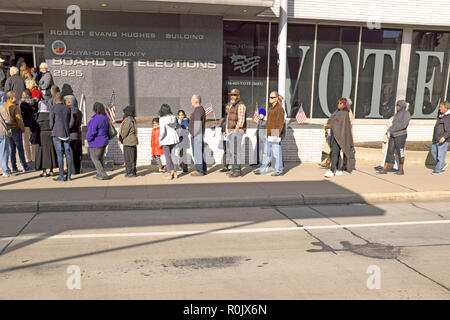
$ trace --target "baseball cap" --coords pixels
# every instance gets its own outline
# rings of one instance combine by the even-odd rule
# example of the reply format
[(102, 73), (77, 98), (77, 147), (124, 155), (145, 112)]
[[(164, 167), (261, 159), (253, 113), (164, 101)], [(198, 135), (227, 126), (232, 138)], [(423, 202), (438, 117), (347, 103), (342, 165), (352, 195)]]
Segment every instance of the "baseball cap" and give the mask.
[(240, 91), (239, 90), (235, 88), (236, 89), (232, 89), (229, 93), (229, 95), (236, 94), (236, 95), (240, 95)]

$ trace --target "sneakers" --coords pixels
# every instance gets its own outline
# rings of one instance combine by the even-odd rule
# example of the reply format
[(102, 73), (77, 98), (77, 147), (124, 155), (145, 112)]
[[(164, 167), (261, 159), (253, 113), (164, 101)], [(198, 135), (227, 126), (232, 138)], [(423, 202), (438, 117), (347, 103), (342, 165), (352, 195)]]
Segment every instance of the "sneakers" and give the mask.
[(2, 176), (5, 177), (9, 177), (12, 175), (9, 173), (3, 173)]
[(442, 174), (444, 172), (440, 171), (436, 171), (434, 170), (430, 173), (434, 175)]
[(448, 163), (446, 163), (442, 170), (443, 171), (448, 167)]
[(272, 176), (280, 176), (284, 174), (279, 172), (275, 172), (270, 175)]
[(376, 174), (387, 174), (388, 172), (387, 171), (383, 169), (384, 170), (377, 171)]
[(404, 175), (404, 170), (403, 169), (399, 169), (395, 174), (396, 175)]
[(380, 165), (377, 166), (373, 168), (378, 171), (384, 170), (384, 167)]
[(341, 171), (337, 170), (335, 174), (337, 176), (341, 176), (343, 173), (343, 171)]
[(236, 172), (231, 173), (230, 175), (227, 175), (231, 178), (236, 178), (241, 177), (241, 174)]
[(252, 172), (256, 175), (261, 175), (261, 173), (259, 169), (256, 170)]
[(324, 177), (330, 177), (335, 176), (335, 173), (330, 170), (328, 171), (324, 174)]
[(26, 169), (25, 169), (21, 172), (26, 173), (34, 172), (35, 170), (36, 169), (28, 168)]
[(221, 169), (220, 172), (228, 172), (231, 170), (229, 168), (225, 167)]
[(196, 177), (203, 176), (205, 175), (205, 173), (201, 173), (197, 171), (193, 172), (189, 175), (192, 176)]

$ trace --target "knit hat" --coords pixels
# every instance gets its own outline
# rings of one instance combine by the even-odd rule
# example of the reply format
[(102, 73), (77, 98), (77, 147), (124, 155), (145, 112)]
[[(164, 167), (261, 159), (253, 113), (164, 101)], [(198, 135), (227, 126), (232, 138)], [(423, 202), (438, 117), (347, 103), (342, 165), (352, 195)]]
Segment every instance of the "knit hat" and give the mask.
[(123, 112), (124, 116), (128, 116), (135, 117), (135, 107), (133, 106), (126, 106), (128, 107), (124, 108)]
[(262, 109), (259, 109), (259, 113), (257, 114), (264, 114), (262, 115), (266, 116), (266, 110), (264, 108), (260, 108)]

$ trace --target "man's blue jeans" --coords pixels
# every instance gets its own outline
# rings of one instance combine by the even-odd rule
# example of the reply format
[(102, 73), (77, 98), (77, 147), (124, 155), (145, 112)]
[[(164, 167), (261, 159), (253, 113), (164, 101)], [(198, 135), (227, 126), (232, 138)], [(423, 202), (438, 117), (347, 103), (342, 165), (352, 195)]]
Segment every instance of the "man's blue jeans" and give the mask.
[(207, 169), (207, 165), (204, 156), (204, 146), (203, 135), (201, 134), (196, 135), (198, 136), (191, 137), (191, 142), (192, 150), (195, 166), (196, 171), (200, 173), (206, 174)]
[(64, 153), (66, 158), (67, 172), (67, 179), (70, 179), (71, 177), (72, 161), (70, 149), (70, 140), (64, 141), (60, 139), (57, 137), (53, 137), (53, 143), (57, 154), (59, 171), (59, 175), (58, 179), (64, 179)]
[(9, 155), (10, 151), (10, 142), (8, 137), (6, 136), (0, 136), (0, 159), (1, 163), (2, 171), (4, 174), (8, 174), (12, 173), (8, 166)]
[(0, 90), (0, 105), (4, 105), (6, 103), (5, 98), (5, 92)]
[(271, 162), (272, 154), (273, 152), (273, 158), (275, 163), (271, 165), (275, 167), (275, 172), (280, 174), (283, 173), (283, 167), (282, 152), (281, 141), (279, 142), (270, 142), (267, 138), (264, 148), (263, 158), (261, 168), (260, 166), (259, 171), (263, 174), (265, 170), (266, 171), (268, 166)]
[(448, 148), (448, 142), (443, 142), (445, 143), (441, 144), (438, 142), (437, 143), (433, 143), (431, 149), (431, 153), (433, 157), (437, 162), (435, 169), (436, 172), (441, 172), (443, 169), (446, 163), (445, 161)]
[(17, 165), (16, 154), (16, 148), (17, 150), (19, 155), (19, 159), (22, 166), (24, 170), (28, 169), (26, 162), (24, 153), (23, 144), (22, 131), (13, 129), (12, 132), (12, 136), (8, 139), (10, 139), (10, 148), (11, 158), (12, 170), (14, 171), (18, 171)]

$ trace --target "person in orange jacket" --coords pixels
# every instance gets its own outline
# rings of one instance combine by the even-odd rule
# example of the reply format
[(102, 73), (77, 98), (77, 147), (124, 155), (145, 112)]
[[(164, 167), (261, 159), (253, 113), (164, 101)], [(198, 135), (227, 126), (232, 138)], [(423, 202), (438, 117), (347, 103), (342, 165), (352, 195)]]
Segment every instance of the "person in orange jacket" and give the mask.
[(161, 157), (164, 153), (163, 148), (159, 143), (160, 128), (159, 127), (159, 118), (154, 118), (152, 122), (154, 127), (152, 131), (151, 141), (152, 157), (151, 161), (156, 161), (159, 169), (159, 172), (162, 173), (164, 172), (164, 168), (161, 161)]

